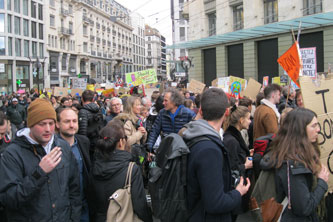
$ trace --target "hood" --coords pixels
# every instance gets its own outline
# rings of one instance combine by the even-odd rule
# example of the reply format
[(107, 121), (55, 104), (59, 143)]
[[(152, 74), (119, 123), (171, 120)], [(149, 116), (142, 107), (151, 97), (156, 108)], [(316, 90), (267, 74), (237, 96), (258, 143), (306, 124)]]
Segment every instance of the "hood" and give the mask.
[(115, 150), (110, 157), (107, 157), (101, 153), (97, 151), (96, 150), (95, 157), (96, 159), (92, 167), (91, 171), (94, 178), (102, 180), (106, 180), (112, 177), (120, 171), (127, 167), (129, 163), (132, 159), (132, 155), (128, 152), (123, 150)]
[(113, 118), (116, 119), (120, 120), (125, 123), (128, 120), (132, 121), (133, 124), (136, 124), (139, 118), (133, 115), (127, 114), (129, 113), (120, 113), (115, 117)]
[(200, 119), (199, 120), (193, 121), (189, 122), (191, 123), (186, 124), (186, 128), (187, 128), (183, 133), (183, 138), (186, 140), (190, 140), (197, 137), (202, 136), (207, 136), (216, 137), (220, 139), (221, 140), (220, 134), (211, 126), (210, 126), (206, 120)]
[(99, 110), (100, 109), (98, 105), (93, 102), (88, 104), (87, 104), (83, 106), (83, 108), (93, 113), (97, 113)]

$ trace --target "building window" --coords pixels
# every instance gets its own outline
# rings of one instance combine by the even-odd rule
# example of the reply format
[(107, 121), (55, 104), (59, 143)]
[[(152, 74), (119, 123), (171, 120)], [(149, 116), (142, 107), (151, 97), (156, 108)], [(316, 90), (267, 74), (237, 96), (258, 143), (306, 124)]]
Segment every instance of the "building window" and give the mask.
[(209, 14), (208, 17), (209, 32), (209, 36), (217, 35), (216, 34), (216, 13), (211, 13), (213, 14)]
[(72, 34), (73, 34), (73, 23), (71, 22), (69, 22), (69, 33)]
[(4, 9), (4, 0), (0, 0), (0, 9)]
[(32, 56), (33, 58), (37, 58), (37, 42), (32, 42)]
[(265, 24), (276, 22), (278, 21), (278, 1), (276, 0), (264, 0), (264, 20)]
[(73, 12), (73, 7), (74, 6), (70, 5), (69, 4), (68, 9), (69, 14), (72, 14)]
[(49, 0), (49, 4), (50, 6), (55, 7), (55, 0)]
[(323, 12), (322, 11), (322, 0), (303, 0), (303, 15), (309, 15), (319, 13)]
[(38, 5), (38, 16), (39, 20), (43, 20), (43, 5), (39, 4)]
[(0, 32), (5, 32), (5, 16), (2, 12), (0, 15)]
[(23, 0), (23, 14), (27, 16), (28, 16), (29, 7), (28, 6), (28, 0)]
[(14, 0), (14, 11), (18, 13), (20, 13), (20, 0)]
[(5, 52), (6, 52), (5, 47), (5, 37), (0, 37), (0, 55), (6, 55)]
[(36, 22), (33, 22), (32, 20), (31, 25), (31, 34), (32, 38), (37, 38), (37, 26)]
[(151, 44), (148, 44), (148, 50), (152, 49), (151, 48)]
[(10, 11), (12, 7), (12, 1), (11, 0), (7, 0), (7, 10)]
[[(19, 39), (15, 39), (15, 55), (17, 56), (21, 56), (21, 40)], [(1, 36), (0, 38), (1, 40)]]
[(39, 56), (40, 58), (44, 58), (44, 44), (43, 43), (39, 43)]
[(179, 30), (180, 41), (185, 41), (186, 40), (185, 37), (185, 27), (180, 27)]
[(50, 25), (51, 27), (55, 27), (55, 16), (54, 15), (50, 15)]
[(29, 21), (27, 19), (23, 19), (23, 35), (28, 37), (29, 35)]
[(20, 35), (20, 30), (21, 30), (20, 26), (21, 28), (20, 23), (20, 18), (15, 16), (14, 21), (14, 25), (15, 31), (14, 29), (15, 34)]
[(234, 30), (239, 30), (244, 28), (244, 24), (243, 9), (243, 5), (240, 5), (233, 7), (233, 14), (234, 26)]
[(83, 47), (83, 52), (87, 53), (88, 51), (88, 43), (86, 42), (84, 42)]
[(185, 57), (186, 56), (186, 52), (185, 49), (180, 49), (180, 57)]
[(31, 4), (31, 16), (32, 18), (36, 18), (36, 13), (37, 15), (36, 10), (36, 3), (32, 1)]
[(88, 35), (87, 31), (88, 33), (87, 29), (87, 26), (85, 25), (83, 25), (83, 35)]
[(43, 24), (39, 24), (39, 39), (43, 40), (43, 35), (44, 31), (43, 28)]
[(24, 57), (29, 57), (30, 53), (29, 55), (29, 41), (28, 40), (24, 40)]
[(13, 55), (12, 52), (12, 37), (8, 37), (8, 56), (12, 56)]
[(12, 16), (8, 14), (7, 17), (7, 22), (8, 30), (7, 28), (8, 32), (8, 33), (12, 33)]

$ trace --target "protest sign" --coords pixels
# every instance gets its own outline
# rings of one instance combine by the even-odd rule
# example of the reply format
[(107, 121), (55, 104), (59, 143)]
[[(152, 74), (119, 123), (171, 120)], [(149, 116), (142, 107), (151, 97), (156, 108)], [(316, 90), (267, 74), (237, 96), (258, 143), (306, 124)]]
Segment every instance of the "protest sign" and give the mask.
[(157, 75), (155, 69), (147, 69), (149, 70), (145, 70), (136, 72), (126, 73), (126, 82), (128, 85), (129, 86), (136, 86), (144, 84), (149, 84), (158, 82), (157, 81)]
[(94, 84), (87, 84), (86, 90), (87, 89), (88, 90), (95, 91), (95, 87)]
[(260, 90), (262, 85), (258, 82), (252, 78), (250, 78), (247, 85), (246, 89), (241, 93), (241, 96), (245, 96), (253, 100), (254, 102), (256, 99), (257, 94), (261, 91)]
[(191, 79), (190, 84), (189, 82), (188, 90), (191, 92), (200, 94), (201, 93), (202, 93), (206, 85), (203, 83), (194, 79)]
[(310, 48), (301, 48), (300, 51), (302, 60), (303, 68), (303, 76), (317, 77), (316, 76), (317, 72), (316, 53), (316, 47), (312, 47)]
[(107, 89), (102, 92), (102, 94), (106, 97), (107, 97), (114, 93), (115, 89), (113, 88), (109, 89)]
[(230, 77), (220, 77), (219, 79), (218, 77), (218, 82), (217, 84), (219, 88), (223, 89), (225, 93), (229, 93), (229, 87), (230, 81)]
[(212, 87), (218, 87), (218, 78), (217, 78), (211, 82)]
[(298, 44), (296, 41), (283, 55), (278, 58), (278, 62), (287, 73), (292, 80), (299, 86), (298, 79), (302, 69), (301, 64), (301, 62), (298, 48)]
[(72, 89), (80, 89), (85, 90), (87, 87), (87, 83), (85, 78), (79, 78), (75, 77), (73, 78), (72, 79)]
[(264, 76), (263, 79), (263, 87), (266, 87), (269, 83), (269, 76)]
[(229, 79), (229, 91), (232, 97), (238, 98), (240, 95), (241, 91), (242, 91), (246, 88), (246, 84), (247, 84), (246, 80), (238, 77), (230, 76)]
[(69, 93), (73, 96), (81, 96), (84, 90), (79, 88), (77, 88), (73, 89), (75, 88), (71, 89), (71, 93)]
[(316, 83), (311, 77), (303, 76), (299, 78), (302, 91), (303, 101), (305, 107), (314, 111), (317, 115), (320, 131), (318, 134), (318, 142), (320, 147), (321, 157), (321, 161), (324, 165), (328, 167), (331, 175), (330, 175), (328, 183), (329, 187), (329, 192), (333, 190), (333, 130), (333, 100), (330, 98), (333, 98), (333, 79), (321, 76)]
[(273, 77), (272, 80), (273, 85), (274, 84), (281, 85), (280, 78), (281, 77)]
[(55, 96), (67, 96), (68, 94), (68, 88), (60, 87), (54, 87), (53, 94)]

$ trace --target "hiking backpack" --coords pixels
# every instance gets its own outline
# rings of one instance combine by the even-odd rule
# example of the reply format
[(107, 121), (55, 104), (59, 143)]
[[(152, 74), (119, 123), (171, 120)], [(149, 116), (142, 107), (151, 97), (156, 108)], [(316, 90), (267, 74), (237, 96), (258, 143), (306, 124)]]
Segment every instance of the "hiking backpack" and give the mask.
[(171, 133), (162, 140), (160, 145), (156, 152), (156, 166), (151, 168), (149, 174), (150, 174), (148, 186), (150, 192), (153, 212), (154, 216), (165, 222), (181, 222), (186, 221), (190, 215), (190, 213), (187, 208), (186, 179), (187, 177), (187, 156), (190, 152), (190, 147), (191, 147), (198, 142), (204, 140), (210, 140), (206, 137), (199, 137), (192, 140), (186, 144), (182, 138), (177, 134)]

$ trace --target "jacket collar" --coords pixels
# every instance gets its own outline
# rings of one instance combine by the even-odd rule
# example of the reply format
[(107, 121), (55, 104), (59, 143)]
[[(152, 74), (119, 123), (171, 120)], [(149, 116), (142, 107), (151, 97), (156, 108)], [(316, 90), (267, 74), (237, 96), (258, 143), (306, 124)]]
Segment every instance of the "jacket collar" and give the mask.
[(239, 130), (233, 126), (229, 126), (226, 131), (225, 133), (226, 135), (229, 134), (233, 136), (239, 143), (242, 149), (245, 150), (248, 155), (250, 154), (245, 142)]

